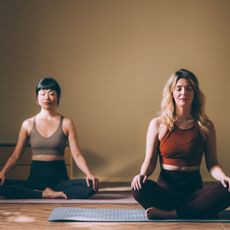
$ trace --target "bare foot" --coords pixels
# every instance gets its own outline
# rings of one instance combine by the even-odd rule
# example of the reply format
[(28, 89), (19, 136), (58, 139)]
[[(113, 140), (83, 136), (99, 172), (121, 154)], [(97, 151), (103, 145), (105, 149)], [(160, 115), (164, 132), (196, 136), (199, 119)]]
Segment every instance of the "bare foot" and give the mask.
[(173, 218), (177, 218), (177, 215), (175, 210), (162, 210), (157, 208), (151, 207), (147, 209), (146, 210), (146, 214), (148, 219), (162, 219)]
[(67, 199), (67, 198), (66, 194), (60, 191), (55, 191), (50, 188), (46, 188), (42, 193), (42, 198), (47, 199)]

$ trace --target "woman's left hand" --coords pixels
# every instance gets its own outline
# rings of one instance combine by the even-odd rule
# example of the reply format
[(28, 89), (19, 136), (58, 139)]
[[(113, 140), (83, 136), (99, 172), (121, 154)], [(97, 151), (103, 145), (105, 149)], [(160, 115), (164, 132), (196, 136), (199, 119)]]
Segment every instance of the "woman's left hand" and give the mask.
[(226, 176), (225, 177), (220, 180), (222, 181), (220, 181), (225, 188), (228, 188), (229, 193), (230, 191), (230, 177)]
[(99, 187), (99, 181), (96, 177), (91, 174), (89, 175), (87, 175), (86, 178), (86, 183), (89, 188), (90, 184), (90, 181), (92, 181), (93, 187), (94, 190), (97, 191), (98, 191)]

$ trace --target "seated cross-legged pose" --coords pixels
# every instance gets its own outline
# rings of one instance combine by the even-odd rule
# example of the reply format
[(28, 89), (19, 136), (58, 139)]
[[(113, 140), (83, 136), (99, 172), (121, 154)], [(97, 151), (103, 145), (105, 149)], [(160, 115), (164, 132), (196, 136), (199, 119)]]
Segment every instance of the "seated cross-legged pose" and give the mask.
[[(61, 93), (61, 89), (58, 83), (55, 79), (48, 77), (40, 80), (36, 87), (37, 102), (41, 109), (39, 113), (32, 117), (25, 120), (22, 124), (16, 146), (12, 154), (0, 172), (0, 195), (12, 199), (46, 198), (79, 199), (88, 198), (93, 195), (98, 191), (98, 181), (88, 168), (86, 161), (82, 154), (78, 143), (77, 134), (73, 121), (63, 116), (56, 111), (59, 104)], [(28, 180), (6, 179), (7, 174), (13, 169), (20, 157), (24, 149), (29, 143), (32, 151), (32, 162), (29, 175)], [(68, 176), (64, 158), (65, 148), (68, 142), (73, 159), (82, 172), (86, 175), (86, 179), (76, 179), (70, 180)]]
[[(219, 212), (230, 206), (230, 179), (224, 172), (217, 160), (216, 145), (216, 137), (214, 125), (206, 115), (204, 109), (204, 96), (199, 87), (198, 79), (193, 73), (185, 69), (180, 69), (171, 76), (164, 87), (162, 103), (161, 104), (161, 114), (150, 122), (147, 134), (146, 143), (146, 155), (139, 174), (134, 177), (131, 184), (133, 197), (145, 208), (148, 219), (159, 218), (211, 218), (217, 217)], [(204, 186), (200, 172), (200, 166), (203, 154), (204, 155), (207, 168), (211, 176), (218, 181), (210, 185)], [(157, 163), (158, 157), (160, 164), (160, 174), (157, 182), (147, 179), (153, 173)]]

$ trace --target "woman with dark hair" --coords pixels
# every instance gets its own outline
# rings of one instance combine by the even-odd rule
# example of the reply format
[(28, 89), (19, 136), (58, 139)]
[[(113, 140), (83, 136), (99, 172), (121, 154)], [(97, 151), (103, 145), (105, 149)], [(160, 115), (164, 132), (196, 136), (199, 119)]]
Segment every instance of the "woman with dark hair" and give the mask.
[[(98, 181), (89, 169), (85, 160), (80, 150), (77, 137), (77, 133), (73, 121), (63, 116), (56, 111), (59, 104), (61, 95), (61, 88), (55, 79), (47, 77), (43, 79), (37, 84), (36, 89), (37, 102), (41, 109), (39, 113), (23, 122), (19, 133), (19, 137), (15, 148), (12, 154), (0, 172), (0, 195), (13, 199), (46, 198), (80, 199), (88, 198), (93, 195), (98, 191)], [(29, 176), (27, 180), (14, 180), (6, 179), (6, 175), (13, 169), (20, 157), (24, 149), (30, 143), (32, 154), (32, 162)], [(64, 160), (65, 148), (68, 142), (73, 159), (82, 172), (86, 175), (86, 179), (77, 179), (71, 180), (68, 178), (66, 166)]]
[[(134, 198), (145, 208), (148, 219), (159, 218), (209, 218), (217, 216), (220, 211), (230, 206), (230, 177), (226, 176), (217, 159), (216, 146), (216, 137), (214, 125), (205, 113), (205, 103), (204, 96), (199, 87), (198, 79), (193, 73), (185, 69), (180, 69), (171, 76), (164, 87), (161, 105), (161, 112), (160, 116), (153, 119), (150, 123), (147, 134), (146, 147), (146, 155), (139, 174), (134, 177), (131, 184), (132, 191)], [(219, 182), (204, 187), (200, 173), (200, 167), (203, 154), (205, 157), (206, 165), (212, 177)], [(157, 163), (159, 157), (161, 171), (157, 182), (147, 179), (153, 173)]]

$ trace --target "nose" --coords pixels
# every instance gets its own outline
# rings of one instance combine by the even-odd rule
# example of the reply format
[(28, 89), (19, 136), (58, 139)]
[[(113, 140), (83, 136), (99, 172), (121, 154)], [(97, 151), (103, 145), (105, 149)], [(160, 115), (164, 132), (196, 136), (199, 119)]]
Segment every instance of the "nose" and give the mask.
[(186, 89), (183, 87), (181, 90), (181, 94), (184, 95), (186, 94)]
[(47, 92), (46, 91), (45, 96), (46, 99), (49, 98), (49, 92)]

